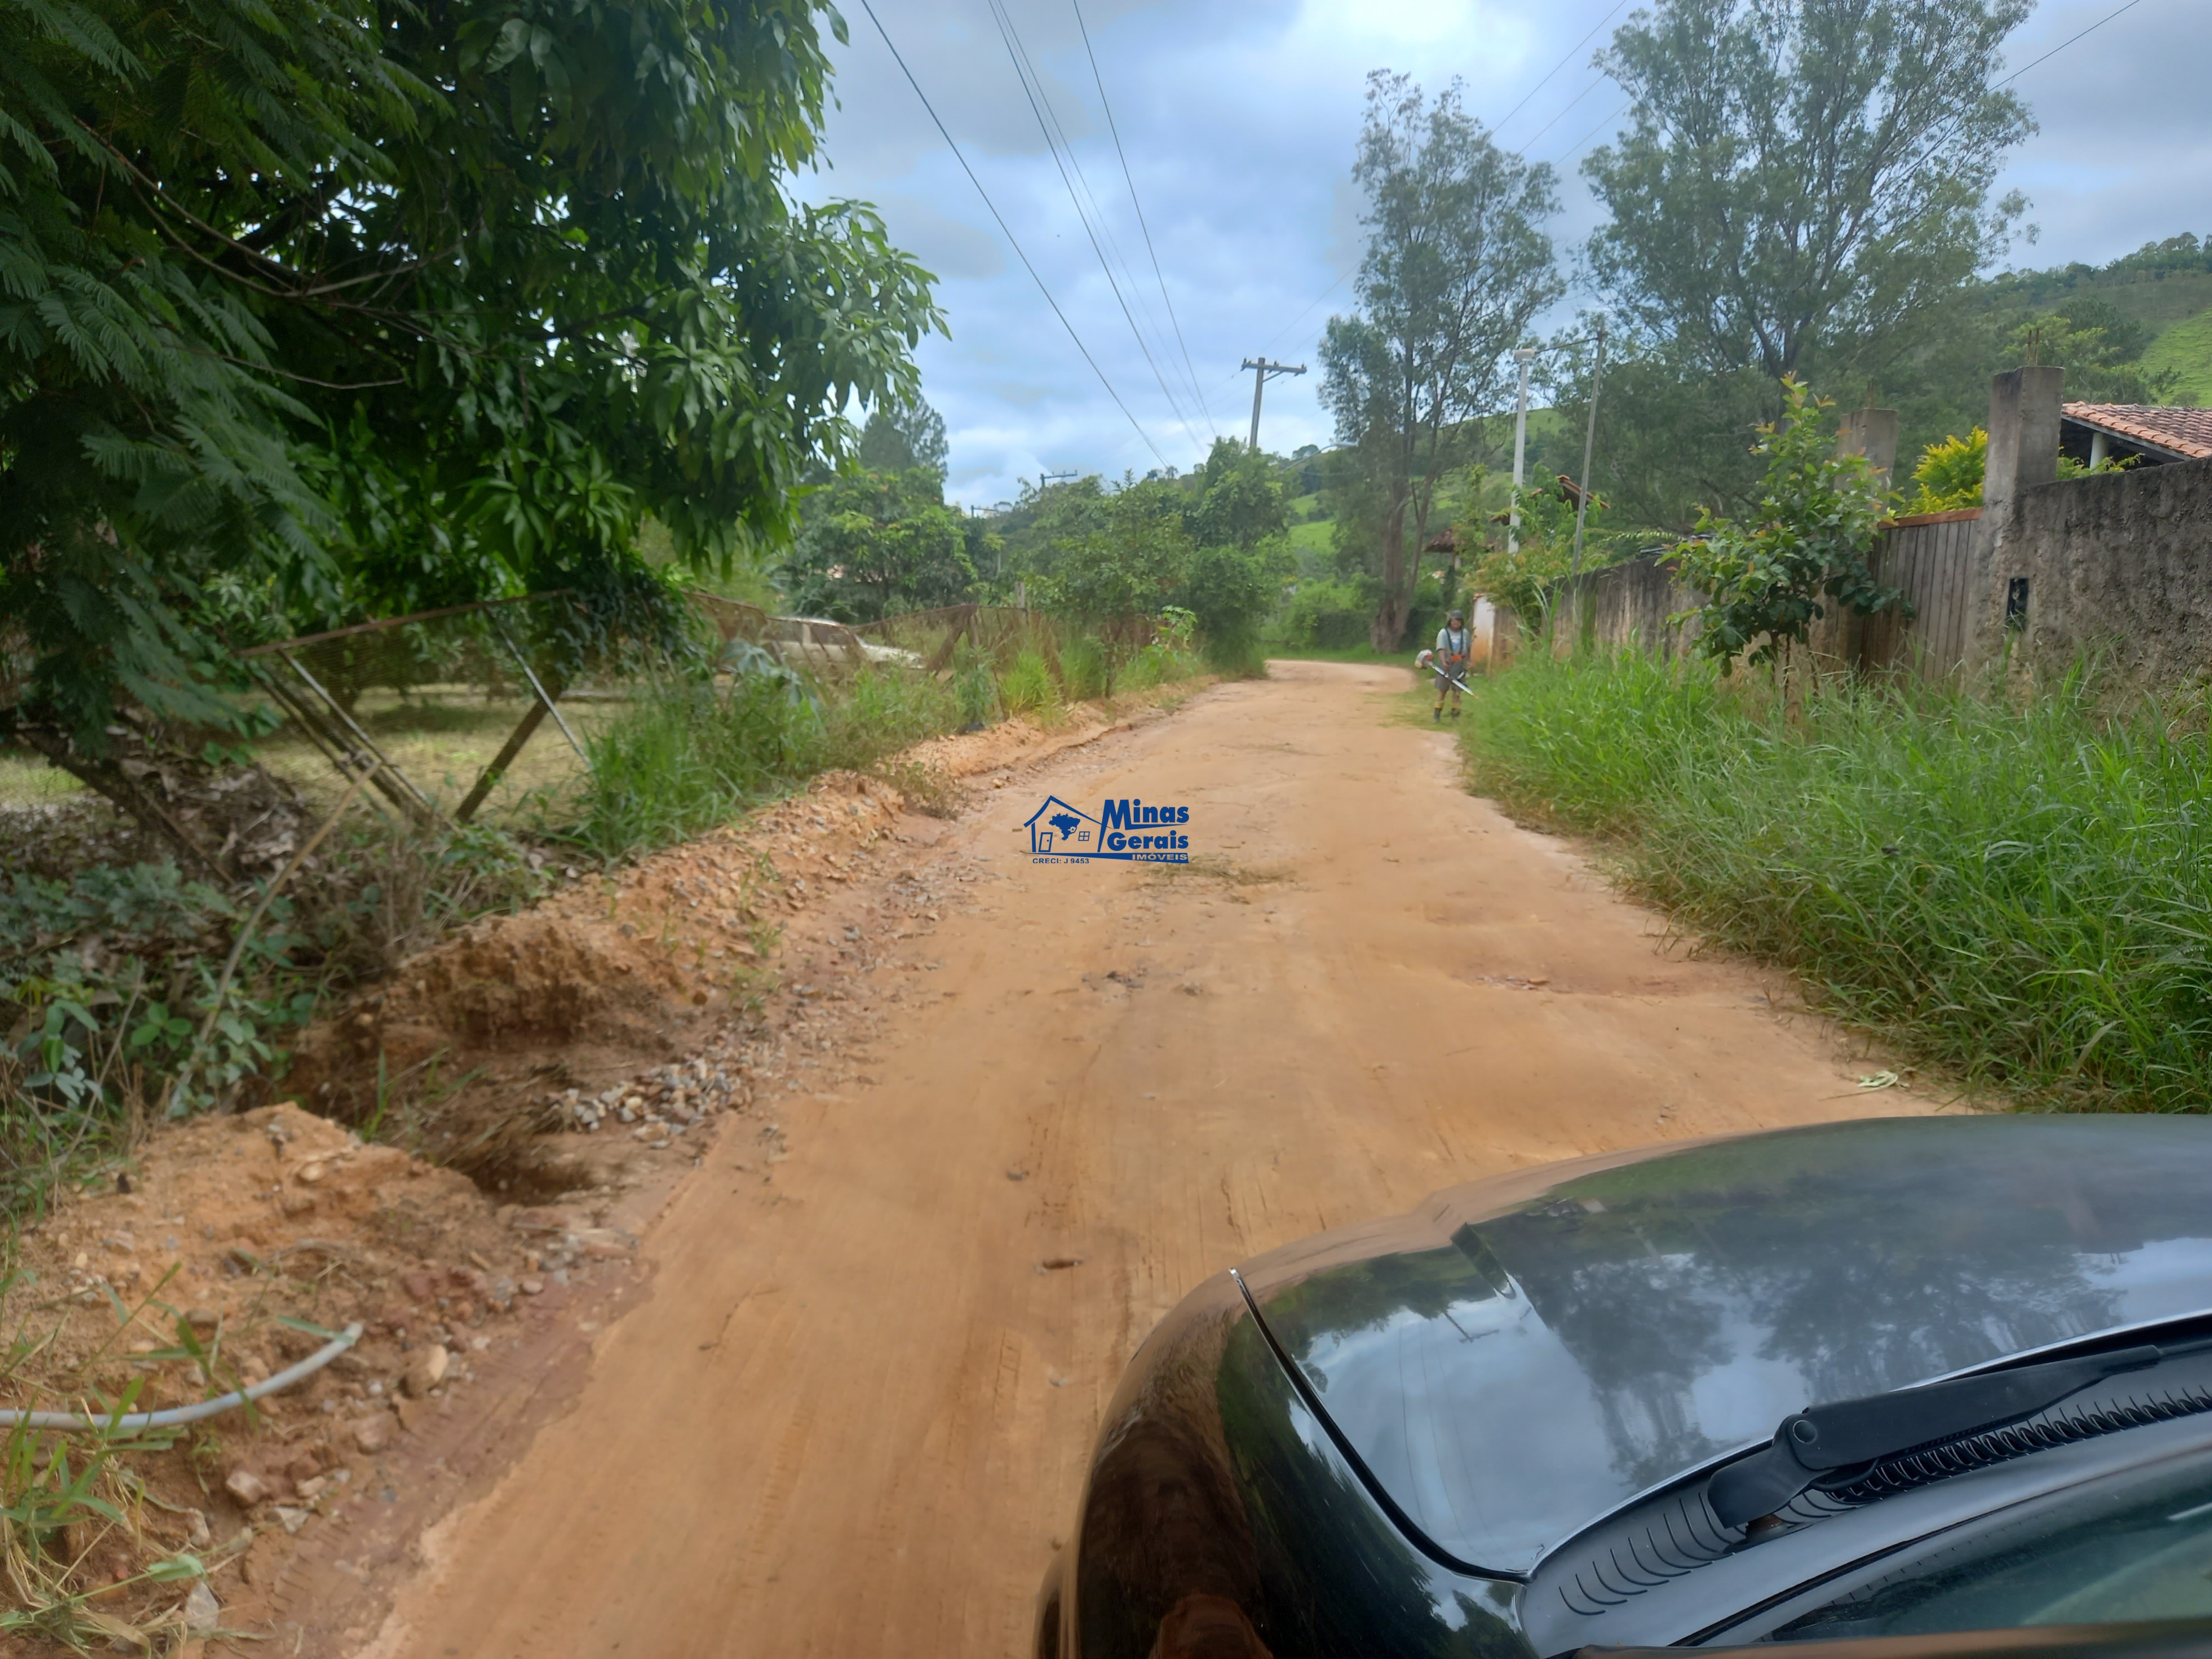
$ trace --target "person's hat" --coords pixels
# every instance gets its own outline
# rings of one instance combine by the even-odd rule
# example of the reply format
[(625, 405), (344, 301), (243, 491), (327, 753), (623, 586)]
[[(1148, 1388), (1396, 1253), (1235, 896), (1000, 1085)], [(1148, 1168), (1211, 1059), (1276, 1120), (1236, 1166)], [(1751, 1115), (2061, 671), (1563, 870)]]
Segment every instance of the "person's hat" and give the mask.
[(1449, 611), (1449, 619), (1455, 622), (1464, 620), (1464, 613), (1462, 610), (1455, 607)]

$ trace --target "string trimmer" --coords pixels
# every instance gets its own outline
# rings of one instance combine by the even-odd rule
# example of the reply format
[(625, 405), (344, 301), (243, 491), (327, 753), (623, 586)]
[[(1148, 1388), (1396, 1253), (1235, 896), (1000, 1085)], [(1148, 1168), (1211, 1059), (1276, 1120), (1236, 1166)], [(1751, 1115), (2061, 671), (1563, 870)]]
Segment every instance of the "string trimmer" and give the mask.
[(1426, 670), (1435, 672), (1468, 697), (1474, 695), (1463, 680), (1437, 663), (1434, 650), (1424, 649), (1418, 653), (1415, 665), (1417, 671)]

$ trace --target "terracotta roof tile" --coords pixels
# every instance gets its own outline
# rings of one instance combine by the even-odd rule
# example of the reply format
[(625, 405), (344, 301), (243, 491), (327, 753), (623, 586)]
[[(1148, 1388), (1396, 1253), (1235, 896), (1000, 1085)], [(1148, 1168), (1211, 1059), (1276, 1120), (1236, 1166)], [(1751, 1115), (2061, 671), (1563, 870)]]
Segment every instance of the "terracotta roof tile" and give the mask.
[(2062, 406), (2065, 417), (2129, 440), (2154, 446), (2194, 459), (2212, 459), (2212, 410), (2159, 406), (2102, 404), (2069, 402)]

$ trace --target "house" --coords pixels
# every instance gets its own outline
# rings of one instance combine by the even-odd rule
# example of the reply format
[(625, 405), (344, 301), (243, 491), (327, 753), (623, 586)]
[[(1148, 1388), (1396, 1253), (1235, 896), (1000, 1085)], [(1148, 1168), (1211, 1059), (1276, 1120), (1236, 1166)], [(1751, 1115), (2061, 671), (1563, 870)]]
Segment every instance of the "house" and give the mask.
[(2148, 405), (2124, 405), (2069, 402), (2061, 405), (2060, 452), (2070, 459), (2094, 466), (2110, 459), (2134, 459), (2137, 466), (2153, 466), (2177, 461), (2212, 459), (2212, 410)]
[(1102, 842), (1094, 834), (1099, 830), (1098, 819), (1049, 794), (1042, 804), (1021, 827), (1030, 834), (1032, 855), (1059, 854), (1087, 856), (1098, 853)]

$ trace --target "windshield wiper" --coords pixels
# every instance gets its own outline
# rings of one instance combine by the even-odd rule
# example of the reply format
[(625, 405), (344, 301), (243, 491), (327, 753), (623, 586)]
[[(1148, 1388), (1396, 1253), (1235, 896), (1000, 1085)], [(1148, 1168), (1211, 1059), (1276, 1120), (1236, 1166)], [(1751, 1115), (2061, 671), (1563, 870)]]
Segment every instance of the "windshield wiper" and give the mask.
[(1966, 1435), (1993, 1430), (2025, 1419), (2111, 1376), (2156, 1365), (2166, 1359), (2212, 1348), (2212, 1342), (2197, 1341), (2165, 1348), (2148, 1345), (1934, 1383), (1810, 1408), (1783, 1419), (1768, 1449), (1720, 1469), (1711, 1477), (1707, 1493), (1716, 1516), (1725, 1527), (1741, 1527), (1773, 1513), (1823, 1478)]

